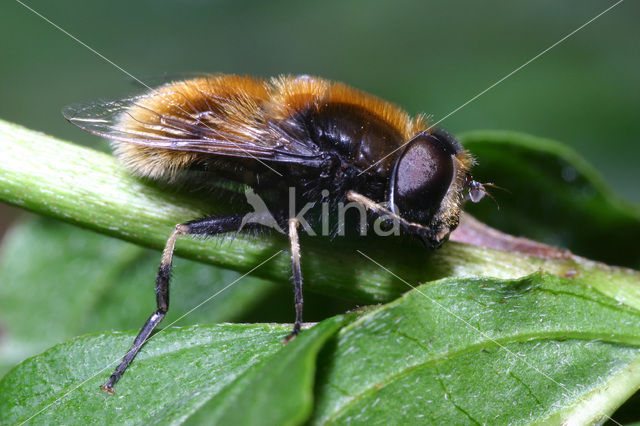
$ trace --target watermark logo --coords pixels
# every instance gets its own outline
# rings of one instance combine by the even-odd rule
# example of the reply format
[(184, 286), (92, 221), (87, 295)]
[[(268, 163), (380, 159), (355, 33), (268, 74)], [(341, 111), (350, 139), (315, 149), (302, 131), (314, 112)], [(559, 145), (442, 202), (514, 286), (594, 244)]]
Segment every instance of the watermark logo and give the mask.
[[(399, 217), (390, 213), (377, 216), (370, 227), (366, 208), (363, 204), (353, 201), (347, 203), (339, 202), (333, 209), (329, 200), (329, 191), (325, 189), (321, 193), (321, 198), (319, 202), (307, 202), (297, 211), (296, 206), (296, 188), (290, 186), (288, 196), (288, 218), (296, 218), (302, 230), (311, 236), (316, 236), (318, 228), (321, 236), (345, 236), (347, 211), (355, 210), (357, 214), (351, 215), (359, 218), (357, 225), (361, 236), (366, 236), (372, 227), (374, 234), (380, 236), (395, 236), (400, 235), (400, 222)], [(286, 233), (268, 207), (264, 200), (248, 186), (244, 191), (247, 202), (254, 210), (244, 215), (241, 222), (240, 231), (248, 224), (258, 224), (275, 230), (283, 234)], [(320, 209), (320, 217), (315, 230), (305, 216), (318, 204)]]
[(246, 214), (242, 219), (240, 230), (242, 230), (247, 223), (253, 223), (260, 224), (267, 227), (272, 228), (284, 234), (285, 232), (279, 225), (274, 217), (268, 209), (263, 199), (254, 192), (252, 188), (248, 187), (245, 191), (245, 196), (248, 203), (253, 207), (254, 211)]

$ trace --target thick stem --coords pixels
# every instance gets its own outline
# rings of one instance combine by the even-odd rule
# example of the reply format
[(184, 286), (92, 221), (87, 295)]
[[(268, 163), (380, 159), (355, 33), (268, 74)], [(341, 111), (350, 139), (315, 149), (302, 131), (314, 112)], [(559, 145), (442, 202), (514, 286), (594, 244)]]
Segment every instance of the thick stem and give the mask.
[[(86, 228), (160, 250), (176, 224), (219, 212), (220, 205), (202, 203), (202, 196), (196, 199), (170, 192), (132, 177), (111, 156), (66, 142), (0, 120), (0, 200), (40, 214), (51, 216)], [(438, 250), (430, 252), (410, 240), (389, 238), (344, 239), (300, 238), (306, 255), (303, 270), (306, 288), (366, 303), (391, 300), (408, 290), (407, 286), (355, 251), (361, 251), (413, 284), (451, 276), (491, 276), (505, 278), (515, 278), (542, 270), (555, 274), (582, 280), (619, 300), (640, 309), (640, 273), (629, 269), (612, 267), (534, 243), (537, 253), (525, 248), (519, 252), (501, 244), (512, 244), (511, 237), (484, 230), (493, 236), (491, 242), (473, 241), (462, 235), (457, 239), (481, 245), (477, 246), (451, 241)], [(177, 241), (176, 255), (244, 272), (280, 250), (287, 251), (287, 237), (276, 233), (258, 238), (246, 235), (232, 235), (222, 242), (184, 238)], [(288, 283), (290, 275), (289, 257), (284, 253), (257, 269), (253, 275)], [(494, 247), (510, 249), (504, 251)]]

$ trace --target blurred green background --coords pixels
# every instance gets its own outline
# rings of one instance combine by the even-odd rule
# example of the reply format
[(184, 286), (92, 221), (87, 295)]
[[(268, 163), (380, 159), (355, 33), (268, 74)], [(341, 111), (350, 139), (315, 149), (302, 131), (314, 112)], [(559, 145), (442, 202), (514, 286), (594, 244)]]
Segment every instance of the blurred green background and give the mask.
[[(594, 0), (542, 1), (333, 1), (320, 2), (167, 0), (141, 1), (61, 1), (29, 0), (25, 3), (143, 81), (157, 82), (163, 73), (218, 72), (271, 76), (281, 73), (306, 73), (339, 80), (402, 105), (411, 113), (425, 112), (439, 119), (615, 2)], [(454, 133), (484, 128), (517, 130), (562, 141), (572, 146), (600, 170), (616, 192), (631, 200), (640, 201), (636, 164), (639, 157), (640, 112), (640, 3), (627, 0), (441, 124)], [(129, 77), (13, 0), (3, 2), (0, 17), (0, 117), (79, 143), (106, 144), (66, 123), (59, 113), (62, 106), (82, 100), (123, 95), (138, 90)]]

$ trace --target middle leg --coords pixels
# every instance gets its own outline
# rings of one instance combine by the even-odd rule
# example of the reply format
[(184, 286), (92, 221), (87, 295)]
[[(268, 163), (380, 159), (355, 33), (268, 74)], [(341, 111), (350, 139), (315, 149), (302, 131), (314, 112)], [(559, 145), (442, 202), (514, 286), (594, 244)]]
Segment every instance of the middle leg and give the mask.
[(297, 218), (290, 218), (288, 221), (288, 227), (290, 243), (292, 270), (292, 277), (294, 289), (294, 299), (296, 315), (293, 329), (290, 335), (285, 340), (286, 343), (293, 339), (300, 331), (303, 320), (303, 293), (302, 288), (303, 282), (300, 261), (300, 249), (298, 233), (298, 228), (300, 223)]

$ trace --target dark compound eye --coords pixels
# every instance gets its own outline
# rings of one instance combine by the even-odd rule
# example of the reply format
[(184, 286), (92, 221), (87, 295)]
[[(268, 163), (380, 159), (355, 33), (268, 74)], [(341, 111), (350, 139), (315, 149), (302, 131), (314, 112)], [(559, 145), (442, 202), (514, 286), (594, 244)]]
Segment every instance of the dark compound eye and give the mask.
[(438, 209), (454, 177), (454, 166), (453, 157), (455, 153), (454, 148), (432, 135), (424, 133), (415, 137), (405, 148), (396, 163), (391, 182), (391, 195), (392, 207), (396, 213), (410, 220), (426, 223)]

